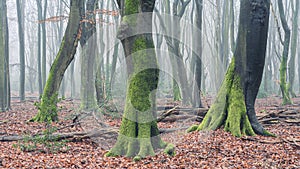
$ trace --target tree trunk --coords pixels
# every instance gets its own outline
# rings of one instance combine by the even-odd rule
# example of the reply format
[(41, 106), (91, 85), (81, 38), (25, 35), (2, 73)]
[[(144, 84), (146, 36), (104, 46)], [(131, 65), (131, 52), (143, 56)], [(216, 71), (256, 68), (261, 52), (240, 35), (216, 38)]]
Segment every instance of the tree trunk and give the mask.
[(79, 0), (71, 0), (70, 5), (70, 11), (68, 24), (65, 33), (63, 40), (61, 44), (60, 49), (51, 67), (48, 79), (45, 86), (41, 102), (39, 106), (39, 111), (37, 115), (31, 121), (37, 121), (41, 122), (46, 121), (53, 121), (58, 120), (56, 104), (57, 104), (57, 93), (59, 89), (62, 80), (65, 72), (67, 68), (74, 58), (78, 44), (78, 41), (80, 37), (80, 24), (82, 13), (83, 1)]
[(3, 9), (4, 11), (4, 6), (2, 2), (0, 4), (0, 112), (6, 111), (5, 110), (5, 70), (5, 58), (4, 35), (4, 26), (3, 21), (4, 17), (3, 16), (4, 14)]
[[(300, 95), (300, 65), (299, 67), (300, 63), (300, 52), (299, 47), (300, 49), (300, 45), (298, 42), (297, 46), (298, 44), (298, 51), (297, 55), (298, 57), (298, 83), (299, 89), (298, 87), (299, 93)], [(300, 41), (300, 39), (297, 40)]]
[[(38, 53), (37, 55), (38, 59), (37, 57), (38, 63), (38, 77), (39, 93), (40, 97), (42, 96), (43, 90), (42, 76), (41, 63), (41, 55), (42, 57), (41, 52), (41, 24), (38, 24)], [(41, 2), (40, 0), (36, 0), (38, 11), (38, 20), (41, 21), (42, 19), (42, 7)]]
[(193, 107), (202, 107), (201, 98), (201, 91), (202, 71), (202, 16), (203, 4), (203, 0), (198, 0), (194, 3), (196, 3), (196, 13), (195, 15), (197, 31), (195, 33), (197, 34), (193, 36), (193, 47), (195, 51), (193, 52), (193, 56), (195, 59), (195, 71), (196, 90), (194, 96), (196, 98), (192, 99), (194, 100)]
[[(295, 9), (291, 9), (293, 10), (293, 22), (292, 31), (291, 48), (291, 53), (289, 63), (289, 86), (288, 84), (289, 89), (289, 93), (290, 93), (292, 97), (296, 97), (296, 95), (293, 88), (294, 87), (295, 73), (296, 52), (297, 48), (298, 38), (298, 30), (299, 8), (299, 4), (300, 4), (299, 0), (297, 0), (296, 3)], [(292, 2), (293, 4), (293, 1)]]
[[(99, 46), (100, 51), (98, 57), (96, 68), (95, 89), (96, 87), (96, 97), (98, 106), (102, 106), (105, 100), (105, 94), (104, 96), (105, 89), (103, 76), (104, 62), (104, 52), (105, 48), (104, 37), (104, 25), (100, 24), (99, 26), (99, 30), (101, 30), (99, 33)], [(104, 7), (104, 2), (102, 1), (100, 1), (99, 8), (101, 11)], [(101, 13), (99, 17), (101, 19), (103, 19), (103, 15)]]
[(289, 94), (287, 80), (287, 67), (288, 57), (290, 42), (290, 29), (288, 26), (284, 12), (283, 3), (282, 5), (282, 0), (278, 0), (278, 5), (280, 16), (281, 22), (284, 30), (285, 36), (283, 44), (284, 46), (280, 67), (280, 88), (282, 93), (283, 101), (283, 105), (291, 104), (292, 102)]
[(81, 57), (81, 109), (84, 110), (93, 110), (97, 109), (97, 106), (95, 96), (94, 69), (96, 53), (95, 51), (97, 46), (96, 39), (97, 41), (96, 30), (96, 25), (95, 16), (93, 12), (90, 12), (95, 10), (96, 0), (88, 0), (86, 4), (86, 10), (88, 10), (83, 12), (86, 13), (86, 19), (89, 21), (83, 23), (82, 34), (80, 42), (82, 50)]
[[(47, 73), (45, 72), (47, 72), (46, 68), (47, 64), (46, 63), (47, 56), (46, 55), (46, 45), (47, 41), (46, 36), (46, 22), (43, 22), (41, 27), (42, 31), (42, 85), (44, 89), (45, 86), (47, 77)], [(47, 0), (45, 0), (44, 4), (43, 19), (44, 20), (46, 20), (47, 8), (48, 5)]]
[(3, 9), (1, 10), (0, 11), (3, 11), (2, 24), (3, 22), (3, 28), (4, 48), (4, 58), (5, 62), (4, 63), (4, 96), (5, 96), (4, 98), (5, 110), (9, 110), (11, 107), (11, 101), (10, 96), (11, 98), (10, 87), (10, 80), (9, 61), (9, 33), (8, 26), (7, 9), (6, 0), (3, 0), (2, 3)]
[(272, 135), (263, 128), (259, 123), (256, 117), (254, 106), (255, 101), (259, 88), (261, 82), (264, 65), (268, 31), (269, 11), (269, 7), (270, 5), (268, 0), (255, 0), (251, 1), (245, 0), (241, 1), (240, 11), (244, 11), (240, 15), (240, 21), (237, 42), (237, 46), (233, 58), (225, 76), (225, 78), (218, 93), (216, 100), (199, 126), (193, 126), (187, 131), (202, 130), (214, 130), (224, 125), (225, 131), (229, 131), (235, 136), (239, 137), (245, 134), (250, 135), (258, 134), (265, 135)]
[(19, 41), (19, 50), (20, 68), (20, 86), (19, 91), (20, 101), (24, 101), (25, 99), (25, 49), (24, 32), (24, 10), (23, 1), (21, 0), (16, 0), (17, 4), (18, 25)]
[(230, 0), (230, 39), (231, 49), (232, 53), (234, 53), (235, 47), (235, 18), (234, 5), (234, 1), (232, 0)]
[[(124, 48), (128, 72), (128, 80), (126, 100), (124, 112), (119, 134), (117, 141), (113, 148), (105, 155), (108, 156), (124, 155), (128, 157), (134, 157), (134, 160), (139, 160), (144, 157), (150, 155), (154, 155), (154, 149), (167, 147), (165, 151), (170, 154), (174, 153), (174, 147), (171, 145), (167, 146), (160, 138), (156, 119), (156, 111), (155, 94), (153, 91), (157, 88), (159, 73), (157, 65), (157, 60), (155, 54), (153, 41), (151, 33), (135, 35), (130, 30), (146, 28), (148, 32), (152, 32), (152, 14), (143, 12), (152, 12), (154, 7), (155, 0), (150, 0), (146, 1), (140, 0), (125, 0), (125, 9), (118, 37), (122, 40), (122, 44)], [(129, 32), (133, 36), (127, 36)]]

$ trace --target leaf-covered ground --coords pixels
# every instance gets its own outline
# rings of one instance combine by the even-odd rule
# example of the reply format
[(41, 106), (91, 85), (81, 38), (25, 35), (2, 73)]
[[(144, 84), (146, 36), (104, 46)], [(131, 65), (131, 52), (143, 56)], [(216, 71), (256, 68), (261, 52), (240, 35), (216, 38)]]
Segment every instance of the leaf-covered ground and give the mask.
[[(28, 152), (21, 151), (16, 145), (21, 145), (24, 143), (15, 141), (11, 142), (0, 142), (0, 168), (300, 168), (300, 128), (299, 123), (287, 123), (280, 120), (278, 123), (267, 125), (265, 128), (279, 136), (275, 138), (258, 136), (237, 138), (221, 130), (206, 132), (196, 132), (187, 134), (183, 131), (178, 131), (166, 134), (162, 134), (162, 138), (176, 145), (176, 155), (173, 157), (168, 156), (159, 151), (155, 157), (148, 157), (139, 162), (135, 162), (131, 159), (122, 157), (109, 158), (103, 157), (107, 150), (101, 146), (101, 142), (95, 143), (92, 139), (87, 139), (63, 143), (60, 151), (55, 152), (40, 146), (34, 151)], [(0, 137), (6, 135), (32, 135), (40, 133), (47, 127), (46, 124), (34, 123), (26, 122), (37, 113), (33, 100), (24, 103), (13, 102), (11, 111), (0, 114)], [(74, 101), (69, 100), (60, 102), (60, 121), (51, 125), (60, 128), (62, 133), (84, 131), (80, 125), (72, 125), (72, 114), (76, 113), (78, 104)], [(259, 99), (257, 106), (257, 111), (262, 114), (275, 113), (278, 111), (296, 111), (296, 113), (300, 113), (299, 99), (294, 100), (294, 105), (284, 107), (280, 106), (280, 98)], [(115, 118), (106, 118), (105, 123), (114, 126), (120, 125), (120, 120)], [(174, 122), (172, 123), (160, 123), (159, 127), (166, 128), (182, 125), (182, 122)]]

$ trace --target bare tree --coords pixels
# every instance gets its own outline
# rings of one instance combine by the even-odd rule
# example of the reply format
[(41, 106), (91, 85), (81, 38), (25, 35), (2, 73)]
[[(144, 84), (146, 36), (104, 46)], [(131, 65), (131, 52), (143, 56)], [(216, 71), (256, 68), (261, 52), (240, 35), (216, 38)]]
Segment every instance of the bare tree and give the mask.
[(18, 23), (19, 41), (19, 50), (20, 68), (20, 87), (19, 92), (20, 100), (23, 101), (25, 100), (25, 50), (24, 31), (24, 6), (25, 8), (24, 1), (22, 0), (16, 0), (17, 7)]

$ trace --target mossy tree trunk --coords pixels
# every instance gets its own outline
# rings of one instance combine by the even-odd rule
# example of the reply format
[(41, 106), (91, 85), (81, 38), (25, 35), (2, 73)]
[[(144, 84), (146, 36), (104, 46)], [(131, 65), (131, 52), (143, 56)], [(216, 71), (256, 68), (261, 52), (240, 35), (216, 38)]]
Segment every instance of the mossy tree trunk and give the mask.
[(280, 16), (281, 21), (283, 28), (285, 34), (283, 44), (283, 50), (281, 62), (280, 67), (280, 87), (283, 99), (283, 105), (291, 104), (292, 102), (290, 98), (289, 89), (287, 81), (287, 66), (289, 50), (290, 42), (290, 29), (287, 23), (286, 17), (284, 13), (284, 10), (282, 0), (278, 0), (278, 5)]
[(255, 102), (261, 81), (265, 62), (265, 54), (267, 41), (269, 14), (269, 7), (270, 5), (268, 0), (254, 0), (250, 1), (246, 0), (241, 0), (240, 11), (244, 11), (240, 15), (240, 19), (236, 50), (235, 50), (234, 55), (217, 96), (216, 100), (199, 126), (193, 126), (187, 131), (202, 130), (214, 130), (222, 126), (224, 126), (225, 131), (231, 132), (235, 136), (239, 137), (243, 135), (252, 135), (256, 134), (267, 135), (272, 135), (266, 131), (257, 120), (254, 107)]
[(82, 0), (70, 0), (70, 11), (68, 24), (65, 33), (64, 37), (61, 44), (60, 49), (51, 67), (49, 75), (43, 93), (38, 113), (32, 120), (33, 121), (45, 122), (58, 120), (56, 104), (57, 104), (57, 93), (59, 89), (62, 80), (65, 72), (67, 68), (74, 58), (78, 44), (78, 41), (80, 37), (80, 23), (82, 14), (83, 2)]
[[(139, 160), (145, 156), (154, 155), (154, 150), (158, 148), (166, 148), (166, 152), (170, 154), (174, 153), (173, 146), (162, 141), (159, 135), (156, 118), (155, 90), (156, 90), (158, 84), (159, 70), (157, 66), (157, 62), (152, 37), (152, 13), (145, 13), (153, 11), (155, 0), (125, 0), (125, 9), (120, 28), (118, 37), (122, 40), (122, 44), (124, 48), (126, 59), (128, 75), (128, 81), (126, 101), (122, 122), (118, 138), (116, 143), (112, 149), (105, 156), (113, 156), (120, 155), (130, 157), (134, 157), (134, 160)], [(146, 28), (148, 33), (135, 35), (133, 31), (142, 28)]]

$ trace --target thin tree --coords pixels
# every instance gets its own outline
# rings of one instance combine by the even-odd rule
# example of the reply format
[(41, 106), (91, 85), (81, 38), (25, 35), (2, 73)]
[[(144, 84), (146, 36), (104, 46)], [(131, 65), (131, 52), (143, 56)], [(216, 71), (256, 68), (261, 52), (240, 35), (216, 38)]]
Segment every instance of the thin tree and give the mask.
[(222, 126), (224, 126), (225, 131), (231, 132), (234, 136), (251, 135), (257, 134), (266, 135), (273, 135), (264, 129), (257, 119), (254, 107), (255, 102), (261, 81), (264, 67), (268, 30), (269, 12), (270, 4), (269, 0), (241, 0), (240, 11), (239, 28), (237, 40), (237, 44), (234, 56), (228, 69), (214, 104), (213, 104), (200, 125), (196, 125), (189, 128), (188, 131), (201, 130), (214, 130)]
[(291, 32), (287, 22), (283, 6), (282, 0), (278, 0), (278, 6), (280, 17), (285, 36), (284, 35), (284, 40), (281, 39), (281, 41), (283, 45), (283, 51), (281, 59), (280, 70), (280, 87), (283, 99), (283, 105), (291, 104), (292, 103), (288, 89), (289, 89), (287, 81), (287, 65), (289, 52), (290, 42), (290, 37)]
[(200, 99), (201, 94), (201, 90), (202, 72), (202, 18), (203, 4), (203, 0), (196, 0), (195, 3), (196, 8), (195, 17), (195, 27), (196, 25), (198, 32), (197, 30), (196, 35), (193, 35), (193, 46), (195, 46), (195, 52), (193, 52), (193, 56), (195, 59), (195, 70), (194, 70), (196, 85), (196, 91), (193, 92), (198, 92), (193, 96), (198, 98), (194, 98), (193, 101), (197, 101), (193, 103), (194, 108), (195, 107), (202, 107), (201, 98)]
[[(46, 57), (47, 51), (46, 45), (47, 43), (47, 37), (46, 32), (47, 34), (46, 27), (46, 22), (43, 22), (41, 26), (42, 32), (42, 60), (41, 58), (42, 62), (42, 82), (43, 88), (45, 87), (47, 76), (46, 68), (47, 64), (46, 65), (47, 55)], [(45, 0), (44, 4), (43, 19), (46, 20), (47, 10), (48, 3), (47, 0)]]
[(19, 92), (20, 100), (23, 101), (25, 100), (25, 50), (24, 31), (24, 7), (23, 0), (16, 0), (17, 10), (18, 25), (19, 43), (19, 50), (20, 68), (20, 87)]
[(290, 93), (292, 97), (296, 97), (296, 95), (293, 89), (294, 85), (295, 77), (295, 70), (296, 54), (298, 39), (298, 29), (299, 11), (300, 1), (298, 0), (296, 0), (296, 3), (294, 7), (294, 1), (290, 1), (292, 2), (292, 5), (291, 5), (293, 13), (292, 14), (292, 29), (291, 48), (291, 53), (289, 63), (289, 93)]
[(0, 4), (0, 112), (6, 111), (5, 110), (5, 70), (5, 57), (4, 36), (3, 15), (4, 14), (3, 11), (4, 7), (2, 1)]
[[(42, 67), (41, 58), (42, 54), (41, 43), (41, 24), (38, 24), (38, 45), (37, 43), (38, 47), (37, 60), (38, 64), (37, 62), (38, 68), (38, 78), (39, 92), (40, 98), (42, 95), (43, 91), (42, 74)], [(38, 11), (38, 20), (42, 20), (43, 19), (42, 16), (42, 9), (41, 0), (36, 0), (37, 7)]]
[(87, 0), (86, 5), (86, 11), (84, 10), (85, 15), (86, 13), (85, 19), (89, 22), (86, 22), (82, 23), (82, 33), (80, 41), (80, 44), (82, 49), (81, 58), (81, 109), (86, 110), (93, 110), (97, 108), (96, 99), (95, 100), (94, 72), (94, 65), (96, 56), (96, 52), (95, 51), (97, 46), (96, 39), (96, 24), (94, 12), (97, 1), (95, 0)]
[(4, 36), (3, 34), (4, 40), (4, 52), (5, 60), (4, 64), (5, 68), (4, 69), (5, 77), (4, 81), (5, 83), (4, 87), (5, 103), (5, 110), (7, 110), (11, 109), (11, 98), (10, 83), (10, 79), (9, 62), (9, 35), (8, 22), (7, 11), (7, 7), (6, 0), (3, 0), (2, 2), (3, 10), (0, 10), (1, 11), (3, 12), (3, 26)]

